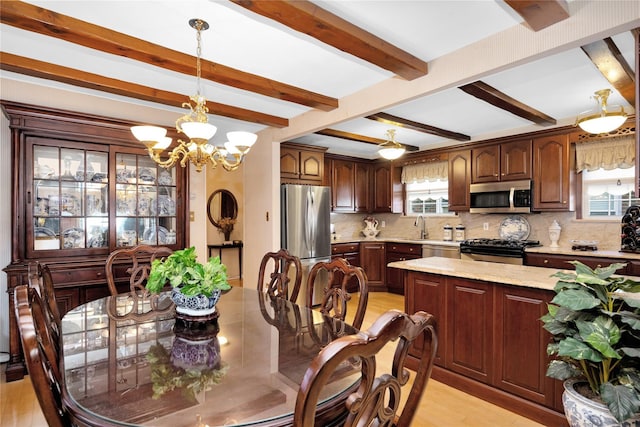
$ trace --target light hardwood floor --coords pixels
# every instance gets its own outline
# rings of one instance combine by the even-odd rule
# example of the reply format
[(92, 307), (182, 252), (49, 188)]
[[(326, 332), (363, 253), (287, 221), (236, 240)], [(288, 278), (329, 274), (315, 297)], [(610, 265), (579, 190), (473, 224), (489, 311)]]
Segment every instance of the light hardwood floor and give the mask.
[[(538, 427), (542, 425), (530, 420), (435, 381), (431, 380), (428, 384), (427, 388), (416, 415), (414, 425), (421, 427), (455, 427), (462, 426), (485, 427)], [(2, 374), (0, 378), (0, 427), (43, 427), (47, 425), (41, 412), (28, 376), (23, 380), (7, 383), (4, 374), (4, 365), (2, 365)], [(403, 297), (391, 293), (369, 293), (367, 313), (363, 324), (363, 328), (370, 326), (377, 317), (385, 311), (392, 308), (403, 309), (404, 305)], [(387, 357), (392, 358), (391, 352)]]

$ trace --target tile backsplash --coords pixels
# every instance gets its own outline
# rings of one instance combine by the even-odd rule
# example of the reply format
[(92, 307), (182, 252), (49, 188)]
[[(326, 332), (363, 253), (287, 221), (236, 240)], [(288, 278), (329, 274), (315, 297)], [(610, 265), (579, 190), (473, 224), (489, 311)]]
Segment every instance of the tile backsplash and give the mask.
[[(520, 214), (530, 224), (530, 232), (529, 239), (538, 240), (544, 246), (551, 245), (548, 229), (555, 219), (562, 227), (559, 242), (560, 247), (571, 247), (571, 240), (597, 240), (599, 250), (619, 250), (621, 226), (619, 221), (584, 221), (575, 219), (575, 212), (558, 212), (556, 213)], [(361, 231), (364, 227), (364, 217), (372, 216), (379, 221), (380, 237), (415, 239), (420, 239), (420, 231), (414, 224), (417, 217), (394, 214), (339, 214), (331, 213), (331, 221), (335, 226), (336, 233), (341, 240), (353, 238), (363, 238)], [(428, 239), (435, 240), (443, 240), (443, 227), (448, 224), (454, 227), (459, 224), (465, 226), (466, 238), (500, 238), (499, 231), (501, 222), (510, 214), (476, 214), (462, 213), (454, 216), (425, 216)], [(488, 230), (483, 229), (486, 222)]]

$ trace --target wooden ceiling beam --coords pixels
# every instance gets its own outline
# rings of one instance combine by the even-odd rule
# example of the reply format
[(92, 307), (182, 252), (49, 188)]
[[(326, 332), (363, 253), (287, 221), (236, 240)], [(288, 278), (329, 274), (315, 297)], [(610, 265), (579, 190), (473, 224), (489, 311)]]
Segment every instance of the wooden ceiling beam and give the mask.
[[(124, 96), (182, 108), (182, 104), (188, 100), (185, 95), (153, 88), (107, 77), (16, 55), (1, 51), (0, 69), (21, 74), (45, 79)], [(239, 120), (282, 128), (289, 126), (288, 119), (214, 102), (206, 102), (210, 113)]]
[(542, 126), (555, 125), (557, 120), (509, 96), (487, 84), (481, 81), (476, 82), (458, 87), (465, 92), (496, 107), (535, 123)]
[(635, 106), (635, 78), (633, 70), (610, 37), (580, 47), (584, 52), (603, 75), (610, 83), (627, 101), (631, 106)]
[[(381, 139), (375, 138), (353, 133), (332, 129), (327, 128), (315, 132), (316, 134), (349, 140), (357, 142), (379, 145), (388, 141), (385, 139)], [(410, 152), (419, 150), (419, 147), (405, 144), (400, 142), (406, 149), (406, 150)]]
[(527, 26), (536, 32), (570, 17), (566, 0), (505, 0), (505, 3), (523, 18)]
[[(180, 73), (195, 75), (196, 57), (173, 50), (121, 33), (20, 1), (0, 1), (0, 22), (25, 30), (56, 38), (104, 52), (136, 60)], [(338, 99), (319, 94), (202, 59), (202, 78), (244, 90), (326, 111), (330, 111), (338, 107)]]
[(382, 112), (381, 112), (367, 116), (366, 118), (372, 120), (387, 124), (433, 135), (459, 141), (470, 141), (470, 136), (455, 132), (446, 130), (425, 124), (413, 121)]
[(230, 0), (233, 2), (255, 13), (259, 14), (319, 40), (338, 49), (367, 61), (406, 79), (411, 80), (425, 75), (429, 72), (427, 63), (405, 51), (306, 0), (289, 1), (285, 0)]

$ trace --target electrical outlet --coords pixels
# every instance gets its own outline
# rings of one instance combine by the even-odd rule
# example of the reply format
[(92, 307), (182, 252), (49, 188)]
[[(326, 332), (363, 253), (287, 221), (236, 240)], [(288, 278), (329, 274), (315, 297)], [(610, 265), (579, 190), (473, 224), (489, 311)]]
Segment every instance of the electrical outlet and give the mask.
[(384, 228), (386, 227), (386, 223), (383, 219), (383, 221), (381, 221), (381, 227)]
[(489, 229), (489, 224), (490, 223), (487, 222), (483, 223), (483, 229), (484, 231), (488, 231)]

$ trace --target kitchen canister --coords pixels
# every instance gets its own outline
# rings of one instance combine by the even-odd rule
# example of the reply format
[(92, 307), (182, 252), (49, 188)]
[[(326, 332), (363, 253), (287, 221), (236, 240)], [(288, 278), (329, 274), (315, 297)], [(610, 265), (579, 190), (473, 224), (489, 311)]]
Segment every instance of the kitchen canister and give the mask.
[(460, 242), (465, 240), (465, 227), (462, 225), (460, 224), (455, 227), (455, 241), (456, 241)]
[(453, 239), (453, 227), (448, 224), (446, 224), (443, 228), (443, 240), (446, 241), (452, 241)]

